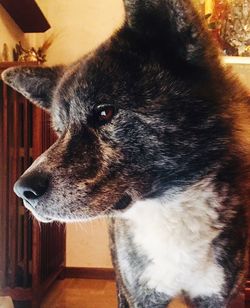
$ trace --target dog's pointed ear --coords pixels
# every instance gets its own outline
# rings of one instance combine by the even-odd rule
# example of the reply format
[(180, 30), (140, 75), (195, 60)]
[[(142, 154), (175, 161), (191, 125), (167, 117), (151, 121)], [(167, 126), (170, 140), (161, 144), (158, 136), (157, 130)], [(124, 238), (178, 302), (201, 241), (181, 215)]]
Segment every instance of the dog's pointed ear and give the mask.
[(163, 51), (165, 51), (185, 61), (192, 63), (200, 63), (202, 57), (210, 51), (214, 53), (213, 56), (217, 56), (217, 52), (213, 46), (210, 37), (201, 19), (190, 0), (123, 0), (125, 8), (125, 25), (131, 28), (136, 33), (141, 36), (144, 41), (154, 46), (160, 44)]
[(59, 79), (62, 76), (64, 68), (62, 66), (50, 67), (36, 67), (34, 66), (30, 67), (21, 66), (9, 68), (4, 71), (1, 76), (4, 82), (31, 101), (40, 107), (48, 111), (49, 111), (53, 94), (53, 91), (56, 86)]

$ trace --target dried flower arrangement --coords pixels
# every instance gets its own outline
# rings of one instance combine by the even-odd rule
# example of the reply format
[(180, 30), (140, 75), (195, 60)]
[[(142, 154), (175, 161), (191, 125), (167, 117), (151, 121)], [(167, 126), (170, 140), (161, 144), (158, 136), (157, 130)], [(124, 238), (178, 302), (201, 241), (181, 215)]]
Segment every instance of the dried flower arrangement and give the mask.
[(22, 46), (21, 42), (18, 43), (13, 51), (14, 59), (15, 61), (24, 62), (35, 62), (39, 64), (43, 64), (46, 60), (46, 53), (48, 49), (49, 49), (53, 42), (54, 38), (55, 37), (51, 36), (43, 43), (43, 45), (37, 49), (33, 47), (26, 49)]

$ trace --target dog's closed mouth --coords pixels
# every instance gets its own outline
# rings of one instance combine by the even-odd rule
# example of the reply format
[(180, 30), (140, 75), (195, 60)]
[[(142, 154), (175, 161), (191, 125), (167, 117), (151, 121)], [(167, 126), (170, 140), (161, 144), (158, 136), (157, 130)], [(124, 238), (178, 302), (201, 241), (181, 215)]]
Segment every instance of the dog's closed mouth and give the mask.
[(39, 215), (34, 209), (31, 204), (27, 200), (23, 200), (23, 202), (26, 208), (32, 212), (32, 213), (38, 221), (45, 223), (49, 223), (53, 222), (53, 219), (49, 218), (48, 217), (43, 215), (44, 216)]

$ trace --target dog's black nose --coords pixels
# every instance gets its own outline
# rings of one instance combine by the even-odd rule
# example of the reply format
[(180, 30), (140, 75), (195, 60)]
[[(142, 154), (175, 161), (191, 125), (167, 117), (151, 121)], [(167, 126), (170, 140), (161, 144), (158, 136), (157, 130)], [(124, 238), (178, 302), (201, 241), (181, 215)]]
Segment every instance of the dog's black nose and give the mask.
[(14, 191), (17, 195), (23, 199), (29, 200), (33, 200), (38, 198), (42, 196), (47, 190), (49, 183), (49, 177), (47, 174), (43, 173), (37, 173), (31, 172), (19, 178), (19, 180), (15, 183), (14, 187)]

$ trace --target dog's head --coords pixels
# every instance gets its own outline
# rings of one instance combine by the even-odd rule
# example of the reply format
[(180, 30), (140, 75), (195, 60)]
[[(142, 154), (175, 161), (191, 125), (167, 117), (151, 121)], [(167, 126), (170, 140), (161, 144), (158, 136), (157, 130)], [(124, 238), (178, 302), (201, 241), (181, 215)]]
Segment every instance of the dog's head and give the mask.
[(17, 67), (6, 70), (2, 76), (4, 81), (30, 100), (50, 113), (53, 125), (58, 135), (58, 140), (32, 164), (15, 185), (15, 192), (23, 198), (27, 207), (42, 221), (73, 221), (122, 211), (136, 200), (153, 197), (181, 188), (208, 173), (225, 150), (226, 128), (221, 116), (223, 105), (222, 94), (217, 87), (218, 81), (223, 86), (223, 79), (216, 52), (210, 39), (195, 11), (187, 0), (146, 0), (125, 0), (126, 18), (124, 26), (99, 48), (70, 66), (64, 67)]

